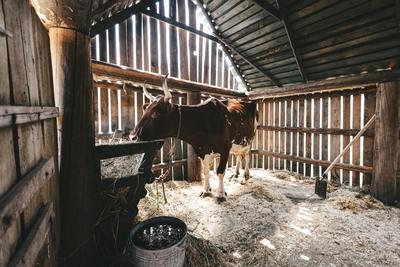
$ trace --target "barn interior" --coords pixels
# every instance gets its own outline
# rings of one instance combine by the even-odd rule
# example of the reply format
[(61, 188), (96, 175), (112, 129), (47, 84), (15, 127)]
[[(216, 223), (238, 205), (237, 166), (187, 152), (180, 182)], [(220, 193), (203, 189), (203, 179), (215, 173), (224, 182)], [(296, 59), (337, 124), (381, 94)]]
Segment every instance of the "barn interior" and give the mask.
[[(131, 228), (139, 222), (158, 215), (172, 215), (181, 219), (189, 226), (185, 266), (400, 266), (400, 260), (400, 69), (400, 0), (354, 0), (230, 0), (83, 0), (0, 0), (0, 147), (0, 266), (130, 266), (127, 240)], [(172, 104), (197, 105), (210, 98), (257, 102), (257, 129), (250, 148), (250, 179), (243, 182), (244, 169), (235, 177), (235, 167), (242, 161), (230, 155), (224, 181), (227, 199), (224, 203), (215, 203), (215, 196), (201, 198), (203, 167), (192, 146), (177, 138), (139, 142), (129, 140), (128, 136), (142, 118), (149, 100), (144, 91), (144, 82), (151, 95), (163, 95), (162, 80), (167, 73)], [(328, 196), (324, 199), (315, 194), (314, 184), (341, 152), (345, 153), (327, 174)], [(211, 186), (213, 195), (217, 186), (216, 171), (219, 161), (216, 157), (211, 167)]]

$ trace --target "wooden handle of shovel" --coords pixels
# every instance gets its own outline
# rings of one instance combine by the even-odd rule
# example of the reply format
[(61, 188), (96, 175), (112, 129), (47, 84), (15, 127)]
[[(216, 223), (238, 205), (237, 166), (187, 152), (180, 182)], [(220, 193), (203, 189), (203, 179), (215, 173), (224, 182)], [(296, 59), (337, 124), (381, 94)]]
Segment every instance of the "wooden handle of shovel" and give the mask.
[(360, 139), (360, 138), (369, 127), (374, 123), (376, 117), (375, 113), (371, 118), (359, 132), (349, 143), (340, 154), (336, 157), (325, 171), (323, 175), (325, 175), (330, 171), (331, 171), (334, 166), (345, 153), (348, 152), (348, 151), (353, 144), (355, 142)]

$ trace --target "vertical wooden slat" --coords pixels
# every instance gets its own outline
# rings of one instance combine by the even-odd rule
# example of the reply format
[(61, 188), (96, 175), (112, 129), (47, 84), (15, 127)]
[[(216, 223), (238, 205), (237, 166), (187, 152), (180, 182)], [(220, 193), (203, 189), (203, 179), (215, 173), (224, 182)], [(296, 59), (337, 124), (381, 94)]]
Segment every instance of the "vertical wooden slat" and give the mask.
[[(273, 115), (273, 101), (269, 101), (268, 104), (268, 111), (267, 126), (271, 126), (273, 125), (272, 121)], [(268, 130), (267, 133), (267, 145), (268, 151), (271, 152), (273, 151), (272, 146), (272, 131)], [(268, 169), (272, 170), (273, 168), (273, 158), (270, 156), (269, 155), (267, 160), (268, 162)]]
[[(288, 101), (287, 99), (287, 110), (286, 108), (287, 119), (286, 126), (288, 127), (292, 127), (293, 119), (293, 110), (292, 108), (293, 102), (290, 98)], [(286, 133), (286, 154), (288, 155), (292, 155), (293, 132), (290, 132)], [(286, 164), (286, 169), (290, 171), (292, 170), (292, 160), (288, 160)]]
[(217, 67), (216, 74), (217, 86), (222, 87), (223, 82), (222, 77), (222, 58), (223, 52), (220, 48), (220, 45), (217, 45)]
[[(312, 103), (311, 99), (307, 99), (306, 103), (307, 107), (306, 114), (306, 128), (311, 128), (312, 114), (312, 110), (311, 109)], [(307, 158), (311, 158), (312, 145), (311, 140), (311, 133), (307, 133), (306, 136), (306, 156)], [(305, 172), (306, 176), (311, 176), (311, 166), (310, 164), (306, 164), (306, 170)]]
[(112, 125), (111, 128), (113, 132), (118, 129), (118, 95), (117, 90), (111, 90), (111, 121)]
[[(361, 109), (361, 96), (362, 95), (358, 94), (353, 96), (353, 127), (357, 129), (360, 129)], [(358, 165), (360, 164), (360, 139), (353, 144), (352, 148), (353, 160), (353, 164)], [(352, 172), (353, 174), (352, 181), (353, 185), (358, 185), (359, 183), (359, 179), (360, 173), (358, 172)]]
[(203, 38), (203, 45), (204, 59), (204, 63), (203, 67), (204, 69), (203, 74), (204, 72), (203, 79), (203, 83), (208, 84), (210, 83), (210, 68), (209, 64), (210, 54), (210, 44), (209, 46), (210, 40)]
[(149, 60), (150, 56), (149, 45), (149, 34), (150, 28), (149, 21), (149, 17), (147, 16), (142, 15), (142, 43), (143, 63), (143, 70), (146, 71), (150, 71), (150, 65)]
[[(167, 27), (170, 27), (163, 22), (160, 22), (160, 47), (161, 53), (160, 57), (161, 73), (162, 74), (164, 75), (168, 73), (168, 65), (167, 52), (168, 54), (167, 47)], [(166, 16), (166, 12), (164, 4), (164, 1), (160, 1), (159, 4), (159, 13), (164, 16)]]
[(211, 46), (210, 50), (211, 56), (211, 63), (210, 67), (211, 69), (210, 84), (212, 85), (216, 85), (216, 71), (217, 73), (216, 64), (216, 59), (217, 55), (216, 53), (217, 51), (216, 44), (215, 42), (211, 42)]
[[(133, 24), (133, 23), (136, 18), (136, 15), (127, 20), (126, 23), (125, 31), (126, 45), (126, 51), (124, 56), (126, 56), (126, 65), (133, 68), (135, 65), (134, 61), (137, 56), (136, 47), (134, 49), (134, 37), (136, 42), (138, 36), (137, 35), (133, 35), (134, 28), (137, 26)], [(121, 48), (121, 56), (123, 55), (122, 50)]]
[[(159, 40), (158, 31), (158, 22), (155, 18), (150, 18), (150, 56), (151, 62), (150, 71), (154, 73), (158, 73), (159, 72), (158, 59), (159, 58), (158, 51), (158, 44)], [(156, 13), (157, 12), (155, 4), (154, 4), (150, 6), (151, 10)]]
[[(365, 94), (365, 99), (364, 118), (364, 122), (367, 122), (375, 113), (376, 99), (376, 95), (372, 93), (368, 94)], [(363, 162), (365, 166), (373, 166), (373, 153), (374, 139), (371, 137), (364, 137), (364, 149), (363, 153), (364, 157), (364, 162)], [(372, 175), (370, 174), (364, 174), (364, 179), (363, 184), (366, 185), (370, 185), (372, 180)]]
[(143, 50), (144, 52), (143, 45), (143, 17), (141, 14), (137, 14), (136, 16), (135, 14), (135, 28), (136, 36), (133, 37), (136, 39), (136, 45), (135, 50), (136, 56), (135, 61), (136, 59), (135, 65), (136, 63), (136, 68), (142, 70), (143, 68)]
[(132, 22), (131, 21), (131, 19), (128, 19), (119, 24), (119, 41), (120, 59), (120, 64), (124, 66), (129, 66), (129, 62), (128, 43), (128, 23)]
[[(178, 46), (177, 33), (177, 29), (174, 27), (170, 27), (170, 75), (173, 77), (178, 77)], [(176, 20), (177, 18), (177, 9), (176, 0), (170, 0), (170, 5), (169, 14), (171, 19)]]
[(116, 29), (115, 25), (108, 29), (108, 43), (109, 51), (108, 49), (109, 56), (109, 60), (108, 62), (115, 64), (117, 63), (116, 44)]
[[(297, 121), (298, 113), (298, 107), (297, 100), (292, 100), (291, 106), (292, 112), (292, 117), (291, 122), (293, 127), (296, 127), (298, 124), (298, 119)], [(297, 149), (298, 143), (297, 141), (298, 137), (298, 133), (293, 132), (291, 137), (291, 141), (292, 155), (297, 155)], [(291, 166), (292, 164), (291, 171), (294, 172), (298, 172), (297, 164), (295, 161), (291, 161)]]
[(104, 133), (108, 133), (109, 131), (109, 121), (108, 102), (108, 90), (110, 89), (103, 88), (102, 87), (100, 91), (101, 103), (101, 131)]
[[(297, 122), (299, 127), (305, 127), (304, 122), (304, 101), (303, 99), (299, 99), (297, 104), (298, 104), (298, 110), (297, 116), (298, 120)], [(298, 136), (297, 144), (298, 148), (298, 156), (302, 157), (304, 154), (304, 135), (303, 133), (299, 133)], [(298, 170), (297, 168), (298, 173), (303, 174), (304, 172), (304, 164), (302, 163), (297, 162), (298, 168)]]
[[(340, 128), (340, 96), (335, 96), (331, 98), (331, 128)], [(336, 135), (332, 135), (331, 138), (331, 160), (332, 160), (338, 156), (340, 152), (340, 136)], [(333, 168), (331, 172), (332, 178), (339, 180), (340, 173), (339, 169), (335, 168)]]
[(98, 88), (94, 88), (93, 97), (93, 112), (94, 116), (95, 130), (95, 134), (97, 134), (98, 133), (100, 129), (99, 128), (98, 115), (99, 117), (98, 111), (99, 113), (98, 106), (98, 92), (99, 92)]
[[(314, 116), (313, 121), (313, 127), (316, 128), (321, 128), (320, 121), (320, 116), (323, 116), (320, 112), (320, 104), (322, 100), (321, 98), (317, 97), (315, 99), (314, 97), (313, 108), (314, 113), (313, 111)], [(320, 135), (318, 134), (314, 134), (312, 135), (313, 143), (313, 159), (320, 159)], [(320, 175), (319, 170), (319, 166), (315, 165), (314, 164), (313, 172), (312, 176), (318, 176)]]
[[(189, 72), (190, 80), (193, 81), (198, 81), (196, 65), (197, 63), (197, 58), (195, 54), (196, 50), (196, 36), (193, 34), (189, 33), (189, 52), (188, 50), (189, 58)], [(193, 2), (188, 0), (188, 9), (189, 25), (194, 28), (196, 28), (196, 15), (195, 10), (196, 12), (196, 6)]]
[[(342, 124), (344, 129), (350, 129), (350, 98), (352, 98), (348, 95), (344, 96), (343, 97), (343, 105), (344, 103), (343, 110), (343, 122)], [(343, 180), (345, 184), (349, 184), (350, 180), (349, 175), (349, 171), (343, 170), (342, 170)], [(342, 139), (342, 150), (350, 141), (350, 140), (349, 136), (343, 136)], [(348, 152), (343, 156), (342, 161), (344, 163), (350, 163), (350, 153)]]
[(107, 61), (107, 42), (108, 44), (107, 36), (106, 32), (104, 32), (99, 34), (99, 60), (102, 61)]
[[(180, 78), (187, 80), (189, 80), (188, 54), (187, 45), (187, 41), (188, 33), (185, 31), (181, 29), (178, 30), (179, 44), (180, 68)], [(182, 23), (186, 23), (186, 4), (187, 0), (177, 0), (178, 12), (178, 21)]]
[[(279, 126), (283, 127), (284, 125), (285, 111), (284, 100), (283, 100), (279, 102)], [(283, 154), (285, 153), (284, 148), (285, 148), (284, 137), (284, 133), (285, 132), (281, 131), (279, 133), (279, 151), (282, 155)], [(280, 159), (280, 169), (285, 169), (285, 164), (286, 160), (282, 159)]]
[[(263, 103), (262, 101), (259, 101), (257, 106), (258, 108), (258, 115), (259, 121), (263, 121), (264, 116)], [(263, 132), (265, 132), (261, 130), (257, 130), (258, 136), (258, 138), (257, 149), (262, 150), (263, 148)], [(258, 163), (257, 167), (260, 168), (264, 167), (263, 166), (263, 156), (259, 155), (258, 156)]]
[[(197, 55), (198, 59), (197, 64), (198, 76), (198, 80), (199, 82), (203, 82), (203, 71), (204, 63), (203, 44), (203, 38), (199, 36), (197, 37), (198, 43), (197, 42), (198, 51)], [(203, 24), (200, 24), (200, 26), (199, 30), (202, 31), (203, 31)]]
[[(258, 124), (264, 126), (268, 125), (268, 118), (269, 114), (268, 105), (269, 101), (265, 100), (263, 102), (264, 117), (265, 118), (261, 119), (259, 117)], [(268, 150), (268, 131), (263, 130), (264, 141), (263, 142), (263, 150)], [(263, 159), (264, 169), (268, 169), (268, 158), (267, 156), (263, 156)]]
[[(329, 126), (329, 98), (322, 98), (322, 127), (324, 128), (328, 128)], [(329, 136), (325, 134), (324, 133), (321, 137), (320, 135), (322, 147), (321, 148), (321, 159), (326, 160), (330, 159), (329, 158), (329, 151), (328, 142)], [(325, 171), (326, 167), (321, 167), (321, 171), (322, 173)]]
[[(279, 116), (280, 112), (279, 107), (279, 101), (275, 101), (274, 112), (274, 126), (279, 126)], [(279, 143), (280, 139), (280, 132), (278, 131), (274, 131), (274, 148), (276, 153), (279, 153), (280, 149)], [(277, 158), (275, 158), (274, 163), (275, 169), (280, 169), (280, 163), (281, 159)]]

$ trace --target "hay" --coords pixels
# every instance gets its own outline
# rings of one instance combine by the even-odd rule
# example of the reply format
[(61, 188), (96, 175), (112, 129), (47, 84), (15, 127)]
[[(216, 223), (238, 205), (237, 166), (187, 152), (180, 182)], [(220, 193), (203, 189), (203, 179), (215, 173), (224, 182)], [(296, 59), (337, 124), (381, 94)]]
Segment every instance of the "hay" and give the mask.
[(196, 236), (192, 234), (188, 234), (187, 238), (188, 240), (188, 246), (186, 250), (185, 259), (185, 267), (196, 267), (200, 266), (209, 267), (215, 267), (219, 266), (224, 267), (230, 267), (234, 266), (235, 259), (220, 248), (215, 245), (209, 241), (205, 239), (200, 236)]
[(368, 195), (361, 193), (357, 193), (351, 192), (351, 193), (344, 196), (335, 197), (333, 198), (335, 202), (337, 207), (341, 210), (351, 210), (354, 214), (363, 210), (376, 209), (383, 209), (384, 205), (379, 201), (374, 198), (370, 195)]

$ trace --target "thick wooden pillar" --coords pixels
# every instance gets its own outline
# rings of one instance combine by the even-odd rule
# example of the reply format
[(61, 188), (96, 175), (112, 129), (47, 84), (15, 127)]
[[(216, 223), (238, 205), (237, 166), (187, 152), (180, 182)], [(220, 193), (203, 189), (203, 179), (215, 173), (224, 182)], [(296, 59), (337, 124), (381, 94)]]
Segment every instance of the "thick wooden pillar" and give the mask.
[(379, 83), (377, 94), (376, 107), (375, 137), (374, 144), (373, 174), (372, 189), (372, 194), (378, 199), (387, 204), (395, 204), (395, 202), (400, 200), (399, 192), (400, 190), (400, 182), (399, 178), (400, 168), (400, 163), (399, 159), (400, 147), (399, 133), (400, 127), (400, 82)]
[(58, 248), (58, 266), (98, 266), (95, 255), (94, 226), (97, 216), (97, 183), (99, 178), (94, 157), (94, 137), (93, 98), (89, 31), (90, 23), (91, 1), (87, 0), (78, 1), (68, 0), (31, 0), (36, 12), (49, 30), (49, 34), (55, 96), (55, 102), (60, 111), (58, 122), (60, 177), (60, 236)]
[[(201, 173), (202, 169), (201, 162), (192, 146), (188, 144), (187, 149), (187, 153), (188, 175), (188, 181), (201, 181)], [(188, 105), (192, 105), (199, 104), (201, 101), (201, 94), (198, 92), (191, 92), (187, 94), (187, 99)]]

